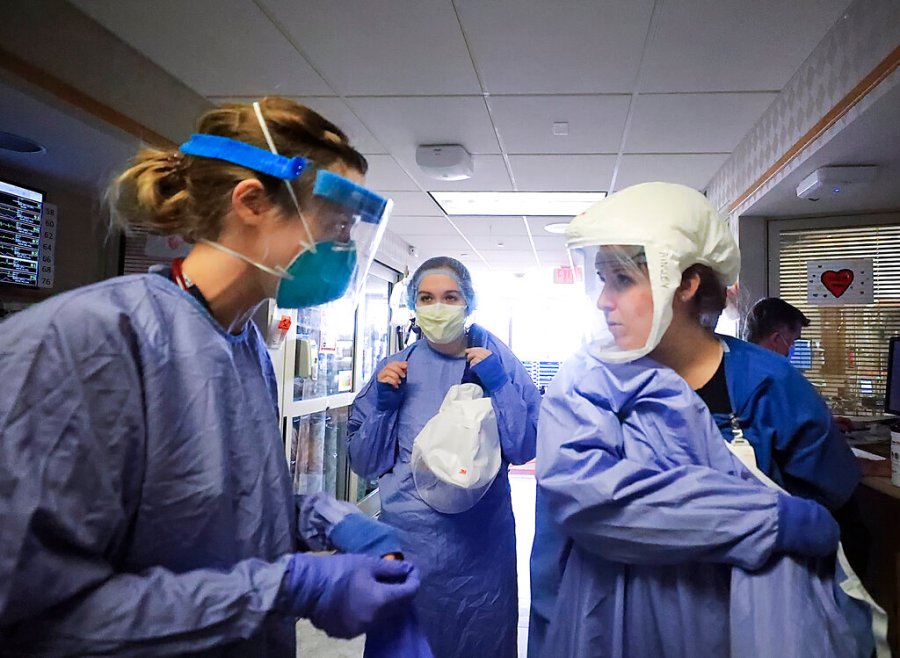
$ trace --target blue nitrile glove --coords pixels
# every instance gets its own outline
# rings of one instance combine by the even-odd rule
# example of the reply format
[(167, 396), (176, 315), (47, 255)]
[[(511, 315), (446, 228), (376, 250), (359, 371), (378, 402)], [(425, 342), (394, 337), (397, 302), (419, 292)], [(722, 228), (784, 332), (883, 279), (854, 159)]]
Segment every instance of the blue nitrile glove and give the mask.
[(418, 573), (410, 563), (358, 555), (315, 556), (301, 553), (293, 556), (285, 573), (278, 599), (278, 609), (294, 616), (307, 618), (317, 627), (333, 637), (349, 639), (365, 632), (384, 619), (405, 613), (420, 584)]
[(403, 399), (405, 392), (406, 378), (402, 378), (399, 388), (394, 388), (392, 384), (381, 382), (376, 382), (376, 391), (377, 395), (376, 402), (376, 409), (379, 411), (390, 411), (398, 409)]
[(490, 393), (499, 389), (509, 381), (508, 375), (504, 369), (500, 360), (495, 353), (491, 353), (491, 355), (470, 368), (478, 377), (484, 386), (486, 392)]
[(402, 554), (402, 549), (394, 528), (369, 517), (361, 513), (355, 513), (347, 516), (333, 527), (329, 535), (329, 542), (338, 550), (345, 553), (356, 553), (379, 557), (391, 554)]
[(778, 494), (778, 528), (775, 543), (775, 551), (780, 552), (791, 553), (809, 557), (818, 557), (830, 555), (836, 551), (840, 538), (839, 526), (827, 509), (814, 501), (784, 494)]

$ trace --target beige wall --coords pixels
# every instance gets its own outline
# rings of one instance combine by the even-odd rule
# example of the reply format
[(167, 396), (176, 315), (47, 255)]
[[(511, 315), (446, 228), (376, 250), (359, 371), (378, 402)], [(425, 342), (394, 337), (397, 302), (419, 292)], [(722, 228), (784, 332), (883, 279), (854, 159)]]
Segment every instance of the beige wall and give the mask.
[(168, 139), (178, 143), (192, 132), (196, 118), (213, 104), (164, 71), (64, 0), (28, 0), (18, 2), (15, 11), (5, 11), (0, 26), (0, 47), (85, 94), (100, 103)]

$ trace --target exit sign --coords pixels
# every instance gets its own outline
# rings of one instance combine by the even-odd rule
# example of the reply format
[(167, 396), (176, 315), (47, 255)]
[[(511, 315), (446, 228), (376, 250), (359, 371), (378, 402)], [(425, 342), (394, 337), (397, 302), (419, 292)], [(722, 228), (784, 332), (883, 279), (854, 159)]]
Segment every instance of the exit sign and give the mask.
[(553, 280), (554, 284), (574, 284), (581, 274), (580, 268), (573, 269), (572, 267), (566, 266), (554, 268), (554, 275)]

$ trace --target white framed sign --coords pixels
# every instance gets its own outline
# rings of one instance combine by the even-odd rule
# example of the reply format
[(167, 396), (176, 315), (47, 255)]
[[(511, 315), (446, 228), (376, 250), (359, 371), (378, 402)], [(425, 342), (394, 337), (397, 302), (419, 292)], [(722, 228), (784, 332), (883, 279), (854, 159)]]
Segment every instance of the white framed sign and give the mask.
[(148, 257), (168, 261), (178, 258), (187, 256), (191, 249), (191, 245), (185, 242), (180, 236), (171, 235), (167, 236), (147, 234), (144, 249), (144, 254)]
[(871, 258), (856, 258), (858, 259), (820, 260), (807, 262), (807, 300), (809, 304), (834, 306), (858, 304), (874, 304), (873, 275), (873, 263)]
[(44, 202), (42, 210), (40, 245), (40, 259), (38, 265), (38, 288), (53, 288), (54, 282), (55, 258), (55, 242), (58, 223), (57, 205)]

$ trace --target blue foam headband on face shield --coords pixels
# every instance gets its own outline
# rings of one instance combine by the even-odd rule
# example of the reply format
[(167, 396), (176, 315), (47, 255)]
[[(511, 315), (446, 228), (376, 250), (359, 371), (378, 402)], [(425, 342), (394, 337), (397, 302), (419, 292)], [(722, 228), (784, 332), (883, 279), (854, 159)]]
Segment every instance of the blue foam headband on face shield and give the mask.
[(352, 210), (361, 216), (362, 221), (374, 224), (379, 223), (384, 214), (388, 202), (385, 198), (370, 190), (342, 176), (326, 170), (320, 170), (317, 175), (313, 190), (314, 196), (326, 199), (334, 203)]
[(179, 147), (180, 151), (188, 155), (223, 160), (283, 180), (294, 180), (300, 175), (308, 164), (307, 159), (299, 156), (291, 158), (275, 154), (247, 143), (220, 136), (204, 134), (193, 134), (190, 139)]

